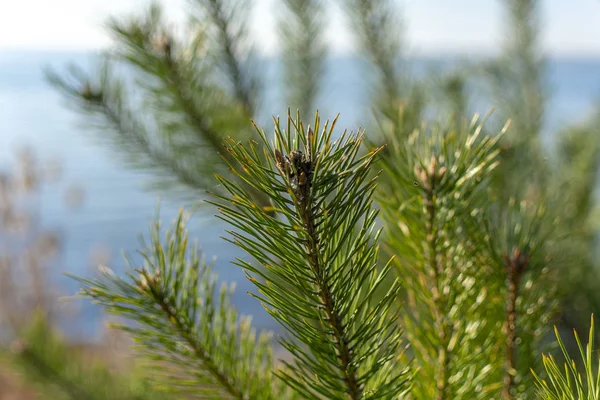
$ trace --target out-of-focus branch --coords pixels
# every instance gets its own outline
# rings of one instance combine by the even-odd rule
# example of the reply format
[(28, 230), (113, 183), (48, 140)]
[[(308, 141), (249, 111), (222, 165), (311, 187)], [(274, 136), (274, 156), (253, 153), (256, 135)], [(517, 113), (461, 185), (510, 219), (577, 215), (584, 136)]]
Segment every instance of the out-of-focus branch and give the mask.
[(235, 97), (243, 107), (248, 118), (254, 117), (259, 96), (259, 79), (252, 65), (254, 48), (249, 42), (247, 25), (252, 11), (252, 2), (248, 0), (192, 0), (193, 5), (197, 7), (200, 15), (199, 20), (207, 20), (211, 23), (215, 49), (219, 55), (219, 62), (232, 86)]
[(323, 38), (326, 17), (324, 4), (322, 0), (286, 0), (287, 10), (280, 18), (279, 25), (284, 41), (285, 55), (285, 79), (289, 84), (285, 85), (288, 91), (288, 101), (293, 109), (297, 108), (302, 113), (312, 112), (318, 95), (320, 83), (324, 70), (324, 63), (327, 50)]

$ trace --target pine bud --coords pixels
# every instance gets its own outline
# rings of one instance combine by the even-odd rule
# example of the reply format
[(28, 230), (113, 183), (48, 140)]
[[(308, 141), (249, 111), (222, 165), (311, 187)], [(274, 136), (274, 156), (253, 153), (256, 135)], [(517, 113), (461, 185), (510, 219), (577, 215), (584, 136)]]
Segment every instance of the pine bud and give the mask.
[(139, 280), (138, 287), (141, 291), (146, 291), (149, 287), (148, 281), (146, 277), (144, 276), (140, 276)]
[(93, 89), (89, 81), (86, 81), (83, 85), (79, 93), (82, 98), (89, 102), (97, 103), (101, 103), (103, 100), (103, 93), (99, 90)]
[(293, 192), (300, 201), (303, 201), (307, 196), (310, 185), (310, 181), (313, 167), (312, 163), (301, 151), (297, 150), (292, 151), (289, 156), (285, 156), (275, 148), (275, 153), (276, 165), (284, 177), (288, 179), (291, 188)]
[(436, 174), (438, 163), (437, 157), (434, 154), (431, 159), (430, 164), (428, 168), (428, 175), (430, 178), (436, 176)]
[(159, 283), (160, 279), (161, 279), (161, 275), (160, 270), (156, 270), (152, 277), (153, 283), (155, 284)]
[(424, 187), (426, 190), (430, 190), (431, 186), (430, 186), (427, 174), (427, 172), (417, 163), (414, 168), (414, 173), (419, 185), (420, 186)]
[(155, 51), (166, 58), (170, 59), (172, 55), (172, 41), (168, 35), (163, 33), (164, 34), (157, 35), (152, 42), (152, 45)]
[(523, 253), (521, 248), (514, 247), (511, 256), (508, 253), (504, 256), (506, 267), (509, 271), (509, 273), (513, 273), (519, 276), (523, 273), (529, 264), (530, 260), (530, 254)]
[(444, 177), (447, 170), (448, 169), (444, 166), (439, 169), (437, 174), (436, 178), (439, 182)]
[(289, 161), (286, 156), (285, 158), (282, 154), (278, 149), (275, 149), (276, 166), (285, 177), (289, 174)]
[(306, 157), (308, 161), (312, 161), (313, 154), (312, 153), (312, 143), (314, 138), (314, 134), (312, 129), (309, 126), (307, 133), (306, 142), (306, 146), (307, 152)]

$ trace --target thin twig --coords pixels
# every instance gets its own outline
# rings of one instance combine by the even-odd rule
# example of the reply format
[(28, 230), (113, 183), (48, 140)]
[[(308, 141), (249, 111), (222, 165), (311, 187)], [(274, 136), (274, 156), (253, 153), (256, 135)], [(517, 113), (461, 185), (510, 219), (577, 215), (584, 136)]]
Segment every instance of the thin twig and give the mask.
[(314, 206), (310, 194), (312, 160), (302, 162), (294, 161), (298, 156), (293, 159), (296, 178), (301, 177), (295, 189), (296, 205), (304, 225), (307, 236), (305, 245), (309, 258), (309, 264), (313, 271), (315, 277), (314, 284), (329, 322), (333, 331), (333, 339), (337, 352), (337, 356), (340, 363), (339, 367), (344, 379), (348, 394), (352, 400), (358, 400), (363, 398), (363, 386), (359, 381), (352, 350), (349, 343), (349, 339), (331, 291), (329, 279), (320, 262), (319, 249), (320, 238), (315, 228)]
[(435, 320), (435, 329), (440, 342), (437, 348), (437, 352), (438, 358), (437, 362), (436, 383), (436, 391), (435, 400), (441, 400), (447, 399), (448, 394), (449, 374), (451, 355), (449, 350), (450, 328), (447, 322), (444, 308), (447, 301), (443, 295), (444, 266), (441, 261), (441, 255), (438, 248), (439, 233), (436, 224), (437, 213), (435, 201), (436, 195), (436, 184), (445, 170), (437, 168), (437, 159), (434, 155), (427, 171), (420, 171), (421, 180), (425, 191), (424, 202), (427, 215), (427, 219), (426, 223), (428, 254), (428, 262), (433, 283), (432, 294), (434, 305), (433, 313)]
[(506, 320), (504, 326), (506, 337), (506, 345), (505, 366), (504, 383), (502, 397), (507, 400), (514, 400), (514, 389), (516, 372), (516, 345), (517, 315), (516, 304), (519, 294), (519, 287), (522, 274), (529, 262), (529, 256), (521, 254), (521, 250), (517, 248), (513, 251), (512, 257), (507, 254), (505, 256), (505, 265), (507, 272), (507, 282)]
[(182, 322), (181, 318), (171, 307), (167, 298), (161, 291), (156, 288), (155, 284), (151, 284), (149, 287), (154, 300), (160, 306), (168, 320), (176, 330), (180, 333), (182, 337), (192, 350), (197, 358), (200, 359), (206, 368), (210, 373), (225, 390), (236, 399), (243, 400), (248, 400), (243, 391), (234, 386), (230, 379), (222, 373), (207, 352), (192, 336), (189, 329)]

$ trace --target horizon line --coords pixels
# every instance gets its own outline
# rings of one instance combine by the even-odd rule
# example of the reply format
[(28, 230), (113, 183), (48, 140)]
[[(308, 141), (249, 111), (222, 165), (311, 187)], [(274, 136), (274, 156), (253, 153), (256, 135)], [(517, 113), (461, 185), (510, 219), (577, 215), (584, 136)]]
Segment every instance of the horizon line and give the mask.
[[(473, 51), (466, 51), (462, 49), (457, 49), (447, 48), (445, 49), (415, 49), (405, 52), (404, 57), (411, 59), (413, 58), (449, 56), (482, 58), (499, 56), (501, 52), (488, 51), (481, 49), (476, 49)], [(41, 48), (29, 47), (14, 47), (8, 46), (4, 47), (0, 46), (0, 53), (40, 54), (44, 53), (71, 54), (100, 53), (109, 50), (110, 46), (86, 47), (45, 47)], [(592, 59), (600, 59), (600, 52), (574, 51), (548, 51), (544, 54), (546, 58), (564, 59), (565, 58)], [(354, 50), (341, 50), (339, 51), (331, 50), (328, 55), (336, 57), (347, 57), (358, 56), (361, 54)], [(283, 52), (267, 52), (263, 53), (257, 53), (258, 57), (268, 59), (279, 58)]]

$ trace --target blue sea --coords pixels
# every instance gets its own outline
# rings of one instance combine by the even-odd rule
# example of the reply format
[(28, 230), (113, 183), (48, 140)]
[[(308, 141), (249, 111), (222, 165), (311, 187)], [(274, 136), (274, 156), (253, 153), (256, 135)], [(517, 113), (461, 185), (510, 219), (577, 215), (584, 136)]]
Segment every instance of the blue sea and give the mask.
[[(150, 173), (128, 169), (125, 156), (114, 147), (107, 144), (105, 133), (88, 129), (84, 118), (70, 109), (56, 91), (44, 81), (43, 67), (62, 68), (72, 62), (88, 68), (94, 65), (94, 55), (86, 53), (18, 52), (0, 52), (0, 168), (9, 168), (14, 157), (14, 151), (24, 145), (31, 146), (41, 160), (58, 158), (62, 165), (62, 179), (44, 187), (40, 201), (43, 226), (59, 231), (62, 238), (62, 254), (50, 271), (50, 280), (62, 288), (64, 295), (73, 294), (77, 289), (77, 284), (60, 274), (64, 271), (86, 276), (94, 275), (94, 259), (91, 255), (99, 249), (110, 249), (108, 265), (118, 273), (124, 269), (121, 251), (133, 253), (138, 247), (138, 233), (146, 233), (157, 208), (157, 198), (161, 196), (160, 215), (164, 223), (174, 218), (183, 200), (147, 188), (153, 179)], [(552, 96), (547, 114), (546, 127), (548, 142), (552, 143), (553, 134), (563, 126), (583, 120), (591, 112), (600, 96), (600, 59), (549, 59), (548, 80)], [(341, 57), (330, 60), (324, 80), (323, 92), (318, 102), (322, 117), (331, 119), (338, 111), (341, 115), (338, 126), (351, 129), (369, 124), (368, 85), (361, 63), (351, 57)], [(215, 267), (222, 281), (238, 283), (234, 301), (242, 313), (253, 315), (258, 328), (278, 329), (259, 303), (246, 294), (253, 289), (240, 269), (230, 264), (231, 259), (244, 256), (240, 251), (220, 238), (227, 227), (213, 216), (214, 211), (207, 207), (195, 214), (189, 226), (192, 235), (201, 244), (208, 259), (216, 258)], [(284, 85), (278, 60), (267, 60), (263, 71), (267, 87), (258, 122), (268, 129), (271, 115), (285, 115)], [(69, 321), (72, 330), (91, 338), (96, 337), (102, 323), (100, 310), (85, 303), (80, 303), (80, 313)], [(422, 75), (432, 68), (450, 68), (448, 57), (430, 57), (416, 60), (411, 64), (416, 73)], [(74, 211), (63, 202), (65, 190), (74, 185), (82, 188), (85, 195), (83, 205)], [(486, 113), (490, 104), (483, 104), (472, 107), (477, 111)]]

